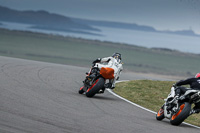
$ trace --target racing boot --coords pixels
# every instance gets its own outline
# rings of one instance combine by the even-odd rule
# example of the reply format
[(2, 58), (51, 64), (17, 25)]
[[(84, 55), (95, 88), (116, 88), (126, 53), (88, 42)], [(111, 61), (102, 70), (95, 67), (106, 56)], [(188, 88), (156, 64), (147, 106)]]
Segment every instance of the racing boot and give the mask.
[(197, 115), (200, 111), (200, 109), (193, 109), (190, 111), (190, 115), (197, 113)]
[(107, 83), (103, 86), (106, 88), (111, 88), (112, 86), (112, 84), (111, 83)]
[(113, 83), (110, 89), (114, 89), (115, 87), (115, 85)]

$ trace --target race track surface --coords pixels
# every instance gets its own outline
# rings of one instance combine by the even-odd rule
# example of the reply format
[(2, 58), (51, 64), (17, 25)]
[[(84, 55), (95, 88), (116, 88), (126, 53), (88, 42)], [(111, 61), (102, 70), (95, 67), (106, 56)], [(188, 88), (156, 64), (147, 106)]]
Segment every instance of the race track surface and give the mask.
[[(78, 94), (78, 89), (82, 84), (85, 74), (85, 72), (90, 69), (72, 66), (46, 63), (12, 58), (0, 57), (0, 129), (0, 133), (196, 133), (200, 131), (199, 129), (183, 124), (179, 126), (171, 126), (168, 119), (160, 122), (155, 119), (155, 115), (132, 105), (114, 96), (107, 91), (103, 94), (97, 95), (93, 98), (88, 98), (84, 95)], [(123, 73), (121, 79), (140, 79), (145, 78), (140, 76)]]

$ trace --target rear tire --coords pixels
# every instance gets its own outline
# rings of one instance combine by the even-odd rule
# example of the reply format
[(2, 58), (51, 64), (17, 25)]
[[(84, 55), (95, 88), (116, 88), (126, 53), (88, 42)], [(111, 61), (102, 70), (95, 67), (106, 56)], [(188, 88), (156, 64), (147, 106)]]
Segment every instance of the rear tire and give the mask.
[(159, 111), (158, 111), (156, 115), (156, 119), (160, 121), (164, 119), (165, 118), (164, 115), (164, 111), (162, 107), (161, 107)]
[(174, 125), (178, 126), (179, 125), (189, 116), (191, 108), (191, 104), (187, 102), (183, 103), (179, 108), (180, 108), (177, 112), (176, 114), (173, 114), (170, 120), (170, 122), (173, 126)]
[(105, 83), (105, 82), (104, 78), (101, 77), (98, 79), (97, 80), (94, 84), (94, 85), (90, 90), (86, 92), (86, 96), (89, 97), (93, 97), (97, 92), (98, 94), (99, 90), (103, 88)]

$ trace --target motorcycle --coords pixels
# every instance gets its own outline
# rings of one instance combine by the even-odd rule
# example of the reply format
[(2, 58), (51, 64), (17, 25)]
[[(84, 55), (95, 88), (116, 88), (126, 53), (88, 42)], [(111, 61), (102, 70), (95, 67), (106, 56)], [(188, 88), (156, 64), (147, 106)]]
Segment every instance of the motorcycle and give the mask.
[(92, 97), (96, 94), (100, 94), (105, 92), (104, 91), (106, 87), (107, 83), (106, 85), (106, 80), (109, 79), (113, 79), (114, 77), (114, 69), (106, 67), (102, 67), (100, 70), (98, 67), (98, 63), (94, 63), (88, 74), (87, 72), (86, 75), (86, 77), (84, 81), (83, 80), (83, 85), (79, 90), (79, 94), (81, 94), (85, 93), (87, 97)]
[(200, 101), (200, 91), (198, 90), (193, 90), (189, 89), (182, 95), (178, 98), (175, 95), (175, 88), (173, 85), (171, 88), (171, 91), (168, 96), (167, 99), (164, 99), (165, 103), (164, 104), (159, 110), (156, 115), (156, 119), (160, 121), (164, 119), (165, 118), (170, 119), (170, 123), (177, 126), (181, 124), (186, 118), (194, 113), (191, 108), (191, 105), (195, 103), (199, 103)]

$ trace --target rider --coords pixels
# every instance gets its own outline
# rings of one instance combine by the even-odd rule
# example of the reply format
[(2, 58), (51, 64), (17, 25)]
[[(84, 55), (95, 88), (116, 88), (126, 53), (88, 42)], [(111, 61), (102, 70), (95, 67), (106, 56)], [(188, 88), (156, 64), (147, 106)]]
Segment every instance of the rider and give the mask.
[(114, 89), (115, 87), (115, 81), (119, 79), (119, 74), (120, 76), (122, 69), (123, 71), (123, 68), (121, 60), (122, 60), (121, 55), (120, 53), (114, 53), (111, 57), (99, 58), (97, 58), (94, 62), (93, 60), (93, 64), (97, 63), (96, 65), (100, 70), (103, 66), (104, 68), (108, 67), (114, 69), (114, 77), (113, 79), (109, 79), (109, 83), (105, 84), (105, 88), (107, 88)]
[[(181, 98), (180, 95), (185, 93), (189, 88), (183, 87), (180, 85), (190, 85), (190, 88), (194, 90), (200, 90), (200, 72), (199, 74), (198, 72), (194, 78), (189, 78), (185, 80), (181, 80), (177, 82), (174, 86), (179, 86), (175, 89), (175, 93), (177, 98)], [(196, 103), (195, 106), (192, 111), (194, 112), (192, 113), (199, 113), (200, 111), (200, 102), (198, 103)]]

